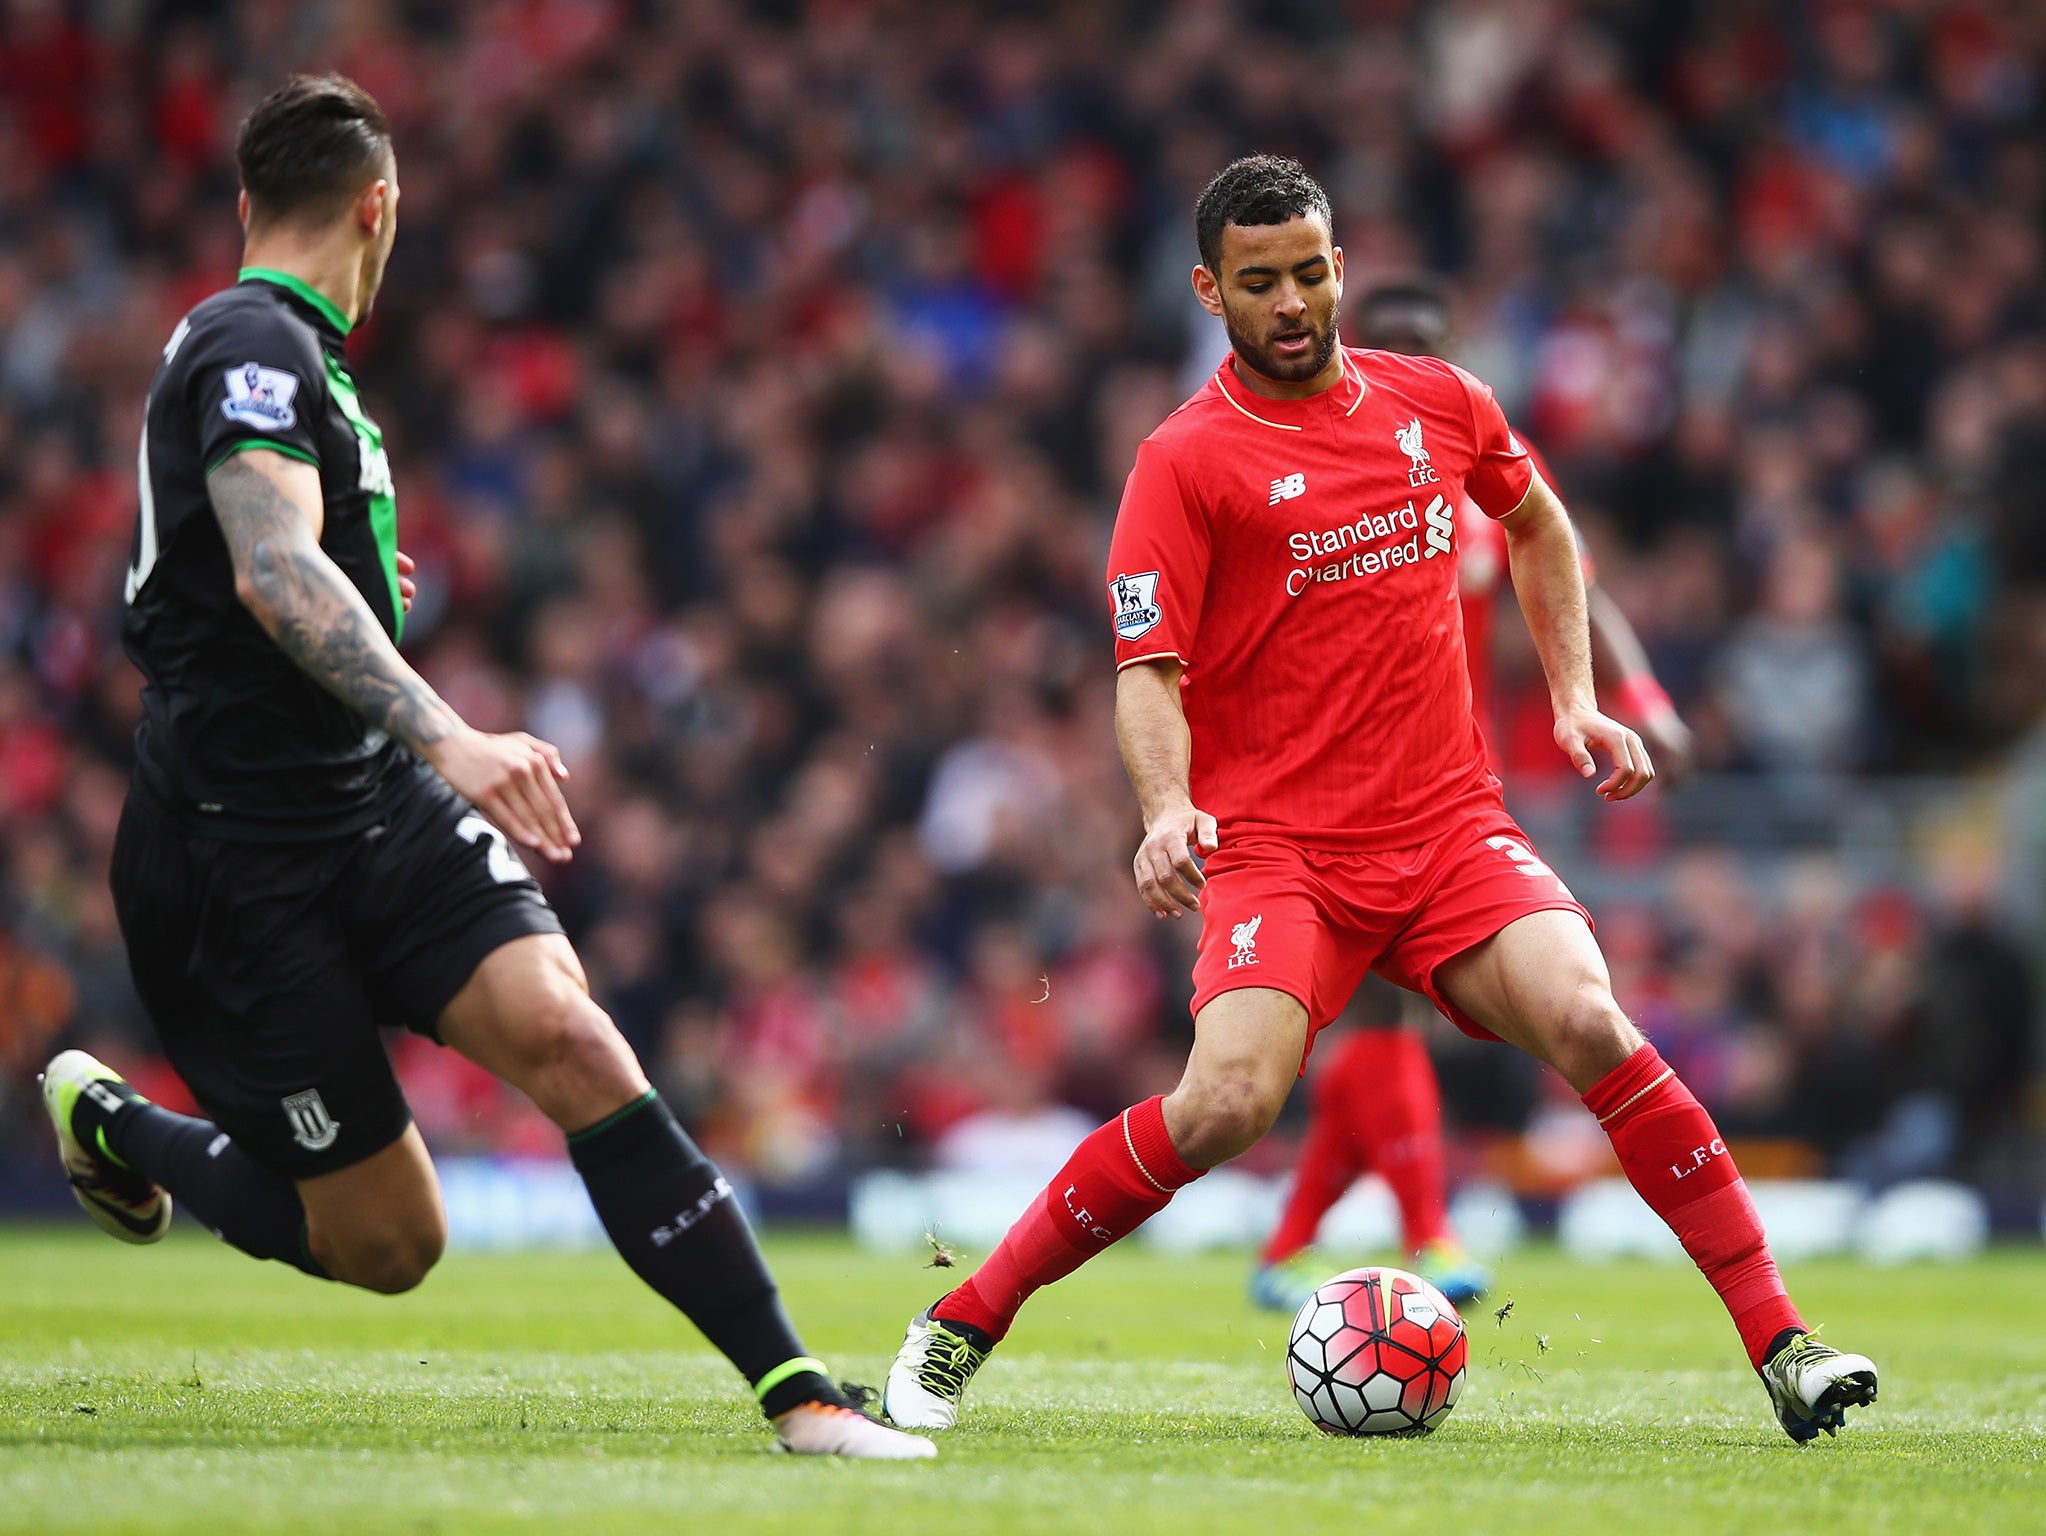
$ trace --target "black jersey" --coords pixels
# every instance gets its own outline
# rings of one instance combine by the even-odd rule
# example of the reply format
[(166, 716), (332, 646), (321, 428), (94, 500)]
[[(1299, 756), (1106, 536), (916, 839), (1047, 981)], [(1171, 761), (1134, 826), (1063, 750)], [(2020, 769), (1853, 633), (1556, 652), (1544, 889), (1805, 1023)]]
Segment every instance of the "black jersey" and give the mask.
[(380, 430), (364, 413), (342, 349), (349, 322), (325, 296), (289, 274), (247, 268), (236, 286), (202, 301), (173, 330), (150, 390), (138, 459), (139, 515), (126, 591), (125, 648), (144, 676), (143, 717), (136, 736), (138, 776), (193, 830), (233, 839), (298, 840), (346, 834), (374, 820), (376, 791), (394, 763), (407, 753), (300, 669), (238, 600), (229, 551), (208, 495), (206, 475), (233, 453), (267, 448), (317, 466), (325, 504), (321, 547), (357, 587), (394, 640), (403, 625), (396, 567), (396, 503)]

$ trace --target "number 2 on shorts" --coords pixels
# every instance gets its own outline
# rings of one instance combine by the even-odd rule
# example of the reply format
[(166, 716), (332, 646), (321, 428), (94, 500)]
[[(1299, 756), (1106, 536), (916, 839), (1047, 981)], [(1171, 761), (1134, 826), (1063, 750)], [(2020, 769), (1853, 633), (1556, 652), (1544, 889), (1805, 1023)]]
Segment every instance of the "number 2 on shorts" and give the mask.
[(528, 878), (528, 872), (516, 853), (509, 845), (501, 832), (479, 815), (471, 814), (460, 819), (455, 829), (459, 837), (473, 845), (481, 839), (488, 839), (487, 868), (493, 879), (500, 883), (514, 883)]

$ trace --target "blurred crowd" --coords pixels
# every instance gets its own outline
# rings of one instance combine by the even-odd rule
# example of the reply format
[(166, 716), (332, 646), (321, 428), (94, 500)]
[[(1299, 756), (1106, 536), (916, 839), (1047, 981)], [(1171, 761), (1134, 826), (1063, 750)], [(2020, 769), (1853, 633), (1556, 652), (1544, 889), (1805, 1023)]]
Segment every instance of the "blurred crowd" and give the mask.
[[(1552, 461), (1613, 591), (1698, 734), (1703, 768), (1752, 798), (1851, 794), (1860, 775), (1973, 772), (2000, 763), (2046, 711), (2046, 11), (2026, 0), (1082, 0), (1036, 5), (864, 0), (5, 0), (0, 5), (0, 1149), (34, 1139), (32, 1073), (60, 1039), (90, 1043), (176, 1103), (128, 988), (104, 879), (138, 685), (116, 642), (142, 398), (165, 335), (238, 266), (231, 139), (240, 113), (293, 67), (344, 70), (380, 98), (398, 134), (402, 229), (382, 299), (350, 350), (396, 467), (403, 544), (421, 566), (407, 653), (470, 722), (535, 731), (564, 749), (585, 848), (549, 886), (603, 1000), (705, 1144), (765, 1182), (937, 1156), (1062, 1105), (1106, 1113), (1171, 1081), (1187, 1037), (1184, 927), (1153, 923), (1129, 889), (1136, 814), (1113, 753), (1105, 537), (1135, 444), (1219, 362), (1226, 344), (1188, 292), (1193, 197), (1232, 154), (1297, 153), (1330, 187), (1351, 285), (1427, 270), (1450, 282), (1464, 361)], [(1630, 819), (1648, 876), (1603, 917), (1622, 993), (1731, 1128), (1799, 1139), (1870, 1180), (1971, 1165), (2022, 1119), (2033, 1019), (2030, 959), (1975, 876), (1864, 886), (1824, 852), (1759, 879), (1733, 854), (1656, 833), (1654, 805)], [(553, 1150), (554, 1133), (448, 1051), (393, 1040), (422, 1125), (436, 1146)], [(1505, 624), (1497, 731), (1512, 785), (1535, 795), (1561, 770), (1526, 638)], [(1546, 1099), (1529, 1078), (1451, 1050), (1444, 1068), (1465, 1123), (1540, 1132)]]

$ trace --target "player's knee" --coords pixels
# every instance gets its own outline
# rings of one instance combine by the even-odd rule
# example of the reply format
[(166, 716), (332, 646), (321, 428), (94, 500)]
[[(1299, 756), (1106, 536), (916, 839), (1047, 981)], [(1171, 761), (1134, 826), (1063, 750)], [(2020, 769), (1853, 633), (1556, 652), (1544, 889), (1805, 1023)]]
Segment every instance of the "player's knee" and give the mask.
[(1169, 1118), (1176, 1150), (1190, 1167), (1205, 1168), (1223, 1163), (1247, 1151), (1270, 1129), (1285, 1101), (1285, 1091), (1273, 1092), (1270, 1086), (1252, 1076), (1231, 1074), (1197, 1084), (1183, 1084), (1173, 1097), (1179, 1101)]
[(1554, 1009), (1545, 1030), (1545, 1054), (1565, 1078), (1582, 1092), (1628, 1058), (1641, 1045), (1643, 1037), (1623, 1012), (1603, 979), (1588, 977), (1580, 981)]
[(574, 982), (564, 976), (549, 981), (528, 1004), (522, 1027), (527, 1068), (520, 1086), (563, 1127), (574, 1130), (643, 1092), (646, 1084), (632, 1053), (608, 1015)]
[(435, 1266), (446, 1248), (445, 1222), (421, 1220), (412, 1223), (391, 1225), (322, 1242), (316, 1234), (313, 1242), (314, 1254), (334, 1279), (381, 1294), (396, 1295), (415, 1289)]
[(603, 1060), (615, 1029), (605, 1012), (579, 987), (563, 975), (551, 972), (521, 1004), (518, 1031), (524, 1054), (534, 1071), (547, 1074), (586, 1071), (592, 1062)]

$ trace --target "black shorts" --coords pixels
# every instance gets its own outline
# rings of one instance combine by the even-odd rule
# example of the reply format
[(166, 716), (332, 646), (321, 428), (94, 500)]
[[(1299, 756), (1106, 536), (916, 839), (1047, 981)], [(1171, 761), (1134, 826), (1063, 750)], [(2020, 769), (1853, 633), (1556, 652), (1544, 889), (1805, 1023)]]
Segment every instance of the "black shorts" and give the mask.
[(559, 920), (505, 838), (425, 765), (411, 761), (394, 771), (380, 794), (378, 822), (341, 838), (299, 843), (232, 842), (192, 835), (139, 783), (127, 798), (112, 857), (111, 887), (135, 982), (171, 1063), (210, 1116), (262, 1164), (296, 1180), (351, 1166), (394, 1143), (411, 1121), (377, 1028), (401, 1025), (434, 1039), (440, 1013), (492, 951), (520, 936), (563, 932)]

